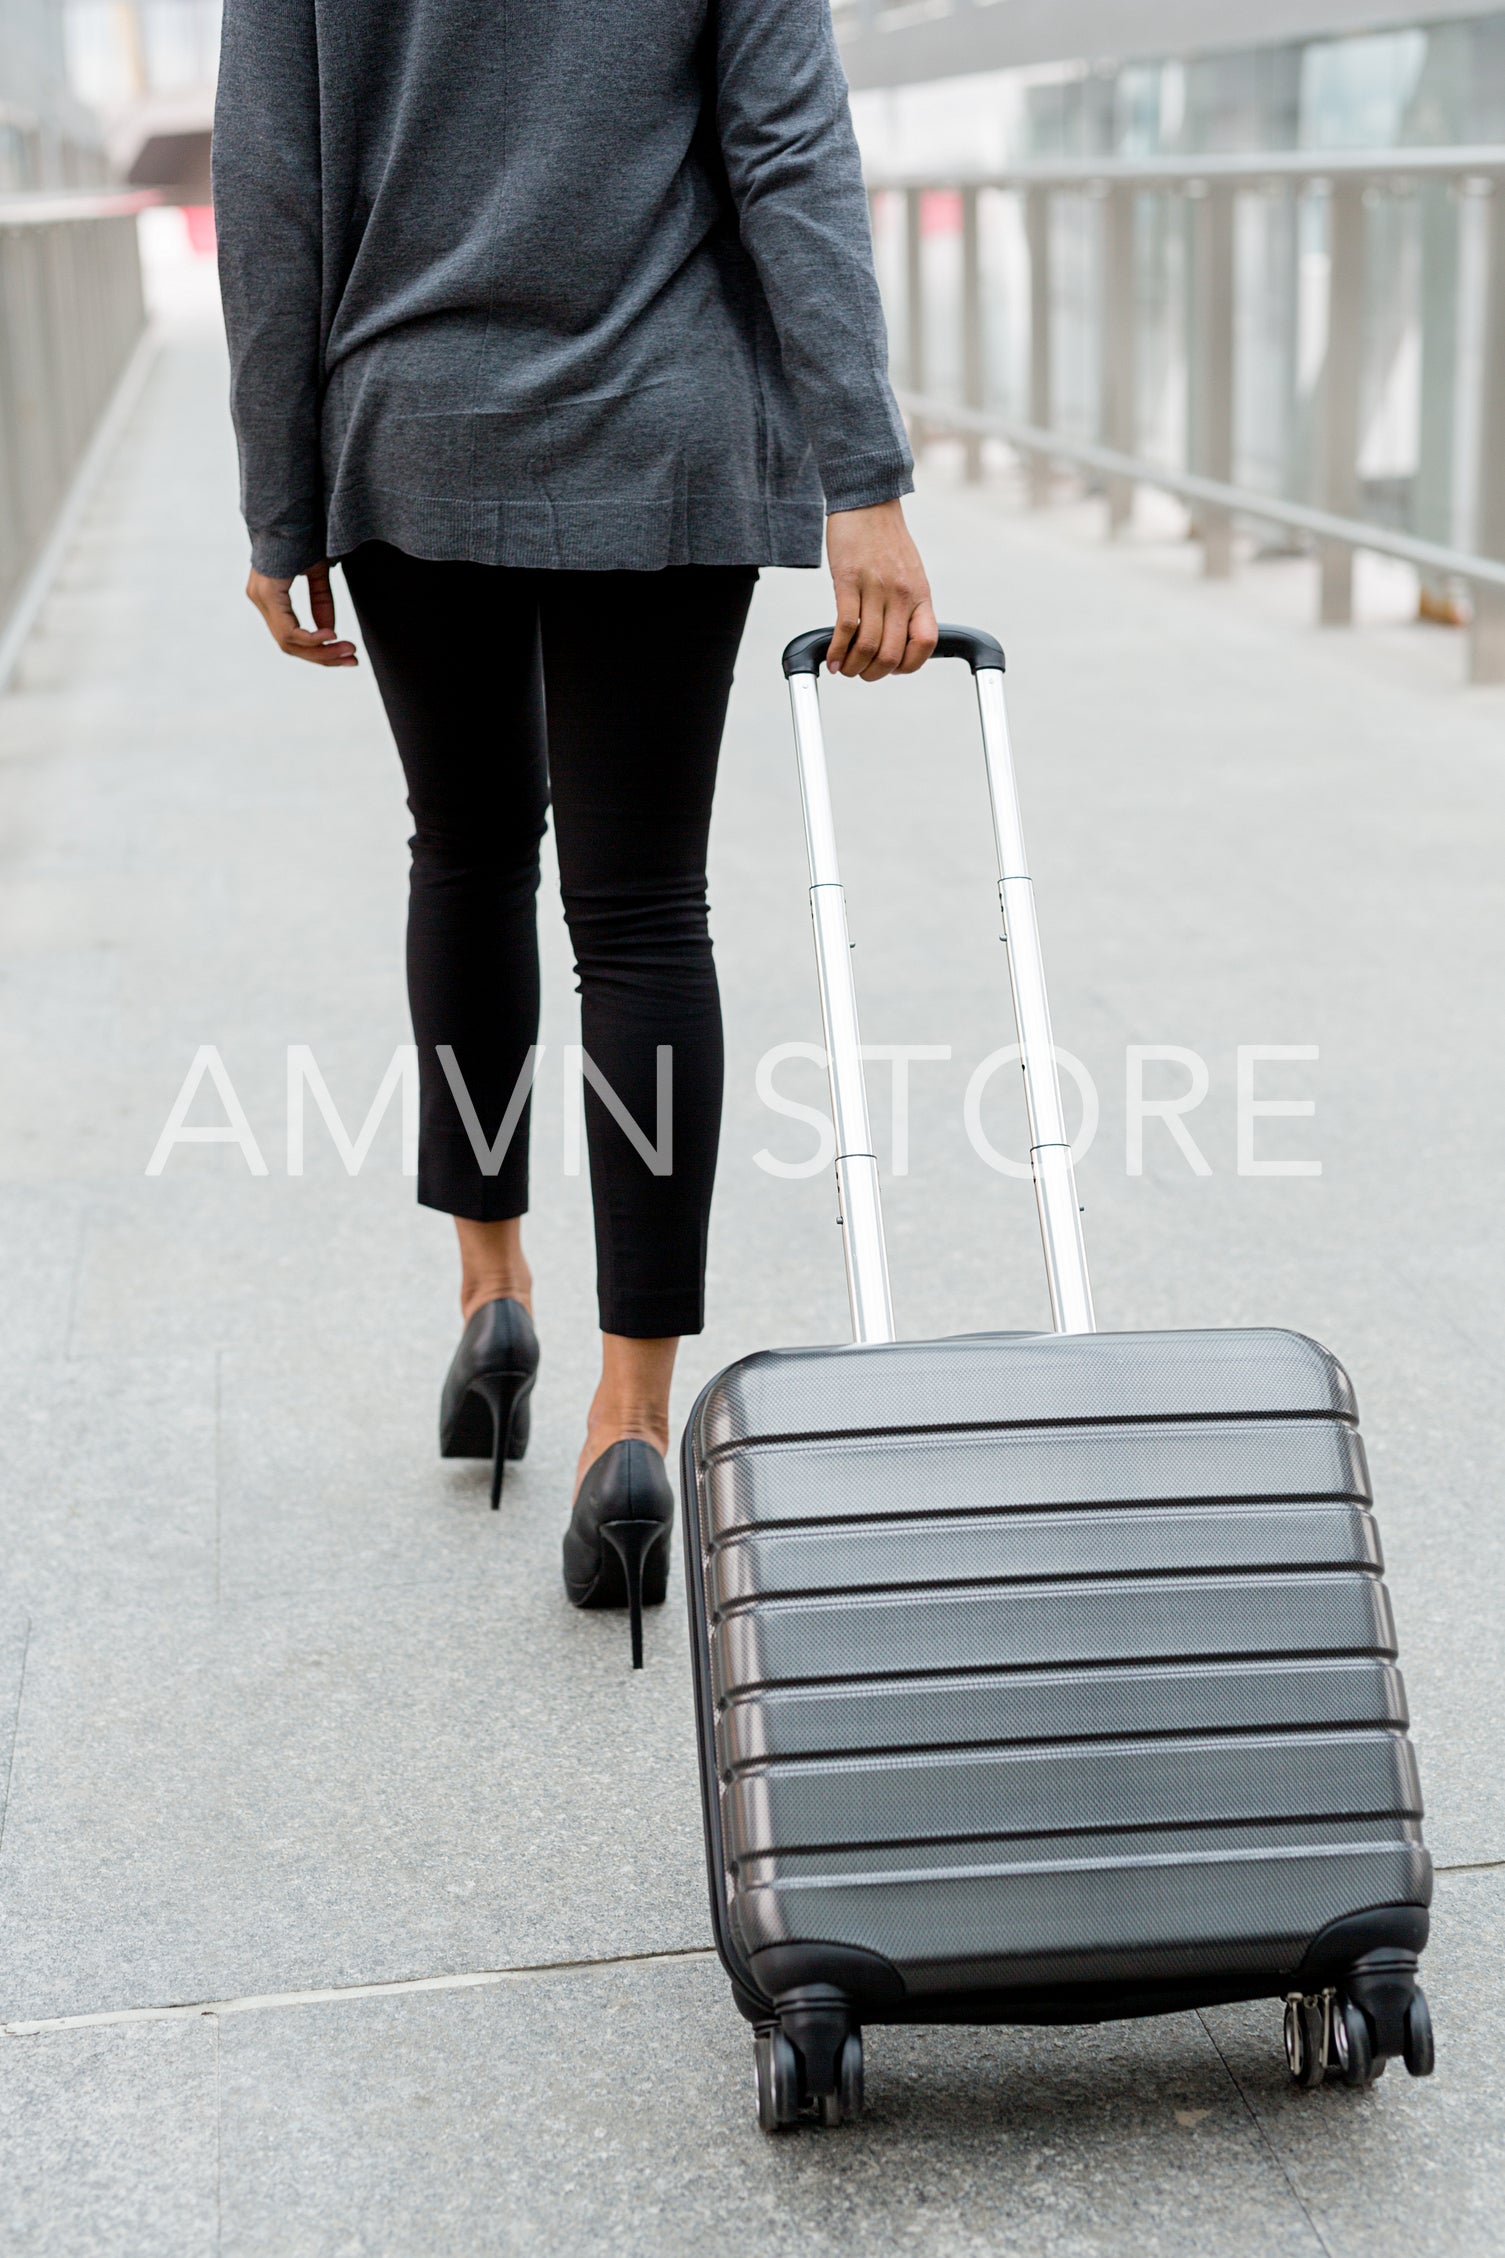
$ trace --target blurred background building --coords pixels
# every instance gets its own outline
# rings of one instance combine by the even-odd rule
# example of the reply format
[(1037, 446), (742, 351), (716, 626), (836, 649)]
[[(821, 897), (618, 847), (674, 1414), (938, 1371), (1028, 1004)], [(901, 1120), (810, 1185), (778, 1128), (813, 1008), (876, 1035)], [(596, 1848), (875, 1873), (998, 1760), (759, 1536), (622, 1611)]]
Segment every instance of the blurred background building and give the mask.
[(165, 201), (189, 206), (209, 204), (209, 149), (214, 85), (218, 63), (220, 0), (51, 0), (61, 10), (70, 83), (80, 99), (99, 117), (116, 178), (131, 185), (161, 189)]
[[(1384, 113), (1368, 111), (1370, 99), (1391, 100), (1390, 67), (1368, 43), (1377, 33), (1436, 43), (1436, 52), (1457, 52), (1460, 32), (1501, 10), (1440, 0), (1265, 0), (1255, 27), (1240, 0), (835, 0), (834, 14), (853, 91), (939, 86), (1008, 73), (1015, 88), (1092, 81), (1097, 91), (1030, 104), (1047, 136), (1075, 135), (1075, 154), (1105, 154), (1122, 143), (1142, 94), (1145, 73), (1185, 64), (1197, 83), (1191, 106), (1178, 111), (1174, 131), (1187, 147), (1272, 146), (1297, 129), (1305, 58), (1321, 54), (1314, 66), (1349, 135), (1368, 139)], [(986, 110), (989, 92), (973, 84), (962, 99)], [(1355, 42), (1346, 58), (1338, 47)]]
[(0, 194), (89, 183), (104, 178), (109, 167), (98, 117), (77, 90), (68, 68), (64, 16), (58, 0), (0, 0)]

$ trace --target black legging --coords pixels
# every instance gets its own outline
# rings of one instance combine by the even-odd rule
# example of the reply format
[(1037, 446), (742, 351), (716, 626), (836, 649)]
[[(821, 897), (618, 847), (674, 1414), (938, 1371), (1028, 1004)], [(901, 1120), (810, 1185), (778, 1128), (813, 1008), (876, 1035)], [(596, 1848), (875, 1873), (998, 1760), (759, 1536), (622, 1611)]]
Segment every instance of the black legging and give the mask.
[(529, 1111), (525, 1100), (506, 1151), (482, 1164), (439, 1051), (448, 1045), (487, 1146), (493, 1144), (538, 1036), (539, 988), (535, 900), (546, 811), (552, 796), (563, 899), (582, 1002), (582, 1049), (651, 1147), (658, 1137), (658, 1047), (671, 1048), (671, 1169), (654, 1174), (586, 1075), (585, 1104), (602, 1330), (642, 1338), (701, 1330), (707, 1225), (719, 1132), (724, 1062), (719, 1001), (707, 921), (706, 852), (716, 765), (734, 664), (757, 574), (754, 568), (693, 566), (645, 572), (530, 570), (420, 560), (373, 542), (344, 559), (344, 571), (402, 761), (414, 820), (407, 965), (421, 1092), (418, 1200), (479, 1221), (519, 1216), (527, 1208)]

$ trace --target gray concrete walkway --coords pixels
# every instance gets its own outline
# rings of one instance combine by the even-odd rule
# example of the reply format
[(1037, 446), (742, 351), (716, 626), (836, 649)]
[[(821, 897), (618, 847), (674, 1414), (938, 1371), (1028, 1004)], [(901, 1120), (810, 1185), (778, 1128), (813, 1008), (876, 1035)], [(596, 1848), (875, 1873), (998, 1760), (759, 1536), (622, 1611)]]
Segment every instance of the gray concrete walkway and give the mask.
[[(286, 1170), (286, 1052), (307, 1043), (352, 1129), (407, 1031), (400, 979), (405, 816), (369, 674), (320, 676), (279, 659), (247, 610), (219, 345), (189, 326), (171, 337), (0, 719), (0, 1191), (4, 1560), (0, 1575), (0, 2243), (18, 2258), (333, 2258), (755, 2249), (771, 2258), (862, 2252), (1466, 2254), (1505, 2247), (1502, 1702), (1500, 853), (1505, 825), (1505, 700), (1453, 686), (1453, 653), (1397, 627), (1320, 639), (1267, 577), (1212, 589), (1163, 542), (1104, 550), (1072, 511), (1039, 520), (932, 479), (915, 510), (944, 611), (1002, 630), (1060, 1041), (1091, 1070), (1102, 1123), (1082, 1176), (1101, 1317), (1108, 1326), (1277, 1321), (1331, 1340), (1356, 1374), (1374, 1466), (1441, 1881), (1428, 1972), (1441, 2058), (1430, 2085), (1393, 2073), (1371, 2094), (1290, 2095), (1268, 2007), (1081, 2032), (874, 2032), (862, 2126), (770, 2144), (753, 2125), (749, 2045), (708, 1942), (679, 1575), (634, 1679), (620, 1620), (572, 1613), (558, 1583), (558, 1542), (590, 1374), (591, 1262), (584, 1181), (564, 1172), (559, 1060), (574, 1008), (557, 906), (546, 897), (546, 1034), (531, 1237), (546, 1358), (531, 1453), (491, 1516), (481, 1470), (436, 1461), (434, 1402), (457, 1322), (446, 1227), (413, 1206), (393, 1109), (352, 1177), (311, 1107), (306, 1173)], [(901, 1329), (916, 1333), (1044, 1321), (1030, 1193), (979, 1159), (962, 1126), (972, 1070), (1010, 1035), (966, 678), (939, 669), (913, 683), (827, 695), (869, 1041), (951, 1046), (914, 1070), (910, 1172), (890, 1186), (890, 1233)], [(732, 1047), (708, 1334), (686, 1353), (680, 1404), (718, 1363), (760, 1344), (840, 1337), (844, 1302), (828, 1181), (775, 1176), (755, 1156), (803, 1160), (814, 1133), (757, 1096), (760, 1057), (818, 1036), (779, 645), (827, 609), (816, 578), (778, 574), (760, 591), (728, 740), (712, 885)], [(1208, 1175), (1151, 1122), (1142, 1176), (1125, 1170), (1127, 1045), (1180, 1045), (1206, 1059), (1211, 1093), (1189, 1117)], [(196, 1048), (216, 1044), (267, 1162), (199, 1144), (144, 1172)], [(1321, 1159), (1320, 1177), (1238, 1174), (1237, 1046), (1316, 1046), (1320, 1056), (1259, 1066), (1260, 1096), (1316, 1099), (1316, 1115), (1255, 1123), (1258, 1158)], [(1007, 1071), (982, 1108), (996, 1145), (1023, 1149)], [(775, 1085), (818, 1105), (819, 1070), (796, 1056)], [(888, 1154), (886, 1069), (874, 1100)]]

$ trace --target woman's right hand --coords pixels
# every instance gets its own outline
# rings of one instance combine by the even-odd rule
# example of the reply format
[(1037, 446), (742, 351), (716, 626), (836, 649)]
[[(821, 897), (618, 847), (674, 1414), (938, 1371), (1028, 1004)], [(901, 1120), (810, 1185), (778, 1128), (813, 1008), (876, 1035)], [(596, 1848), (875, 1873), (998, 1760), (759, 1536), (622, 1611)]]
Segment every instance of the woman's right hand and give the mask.
[(309, 567), (307, 573), (313, 627), (305, 629), (300, 623), (291, 598), (293, 579), (270, 576), (252, 569), (245, 593), (264, 619), (275, 641), (285, 654), (325, 667), (354, 667), (359, 663), (354, 644), (335, 637), (335, 607), (330, 581), (330, 567), (327, 559)]
[(916, 671), (935, 651), (938, 631), (927, 578), (898, 499), (883, 504), (831, 514), (827, 520), (827, 553), (837, 605), (836, 624), (826, 657), (828, 670), (871, 682)]

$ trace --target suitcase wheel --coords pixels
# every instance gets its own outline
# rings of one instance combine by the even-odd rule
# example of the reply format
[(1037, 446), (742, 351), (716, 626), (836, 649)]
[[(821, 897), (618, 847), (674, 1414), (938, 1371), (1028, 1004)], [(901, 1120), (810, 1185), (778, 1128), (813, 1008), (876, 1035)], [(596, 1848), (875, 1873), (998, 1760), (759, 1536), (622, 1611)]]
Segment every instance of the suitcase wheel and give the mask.
[(1407, 2070), (1413, 2077), (1431, 2076), (1435, 2066), (1435, 2047), (1429, 2009), (1423, 1992), (1417, 1986), (1410, 2003), (1406, 2017), (1403, 2056)]
[(823, 2127), (834, 2128), (861, 2116), (863, 2103), (863, 2052), (860, 2032), (854, 2030), (844, 2040), (838, 2060), (836, 2090), (818, 2097), (818, 2114)]
[(778, 2023), (761, 2027), (755, 2035), (755, 2089), (760, 2129), (771, 2134), (795, 2126), (810, 2113), (826, 2128), (834, 2128), (861, 2116), (864, 2095), (862, 2033), (853, 2027), (842, 2039), (835, 2061), (835, 2086), (827, 2092), (811, 2094), (802, 2054)]
[(1291, 2077), (1299, 2087), (1310, 2090), (1321, 2084), (1326, 2073), (1328, 2049), (1328, 2009), (1332, 1994), (1312, 1995), (1291, 1994), (1285, 2002), (1283, 2031), (1286, 2059)]
[(859, 2030), (854, 2030), (848, 2037), (843, 2047), (839, 2069), (841, 2107), (845, 2120), (852, 2121), (861, 2116), (864, 2102), (864, 2074), (862, 2038)]
[(791, 2043), (776, 2024), (758, 2029), (755, 2038), (755, 2090), (759, 2125), (764, 2132), (771, 2134), (795, 2124), (799, 2118), (800, 2103), (798, 2058)]
[(1291, 1993), (1285, 2000), (1283, 2035), (1288, 2068), (1296, 2086), (1310, 2090), (1332, 2077), (1351, 2088), (1368, 2088), (1383, 2072), (1389, 2057), (1399, 2054), (1411, 2076), (1429, 2076), (1435, 2067), (1435, 2045), (1426, 1997), (1415, 1980), (1413, 1955), (1408, 1969), (1395, 1958), (1376, 1956), (1352, 1970), (1345, 1990), (1333, 1986), (1314, 1994)]
[(1330, 2026), (1333, 2063), (1345, 2083), (1351, 2087), (1366, 2087), (1372, 2082), (1375, 2072), (1372, 2038), (1367, 2018), (1358, 2006), (1339, 1995), (1332, 2001)]

